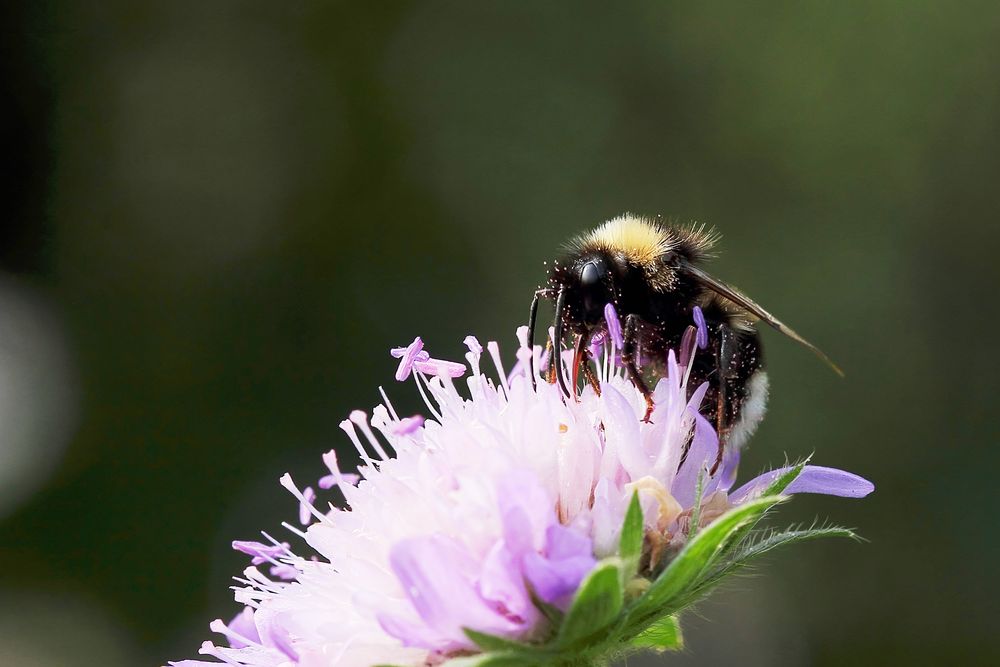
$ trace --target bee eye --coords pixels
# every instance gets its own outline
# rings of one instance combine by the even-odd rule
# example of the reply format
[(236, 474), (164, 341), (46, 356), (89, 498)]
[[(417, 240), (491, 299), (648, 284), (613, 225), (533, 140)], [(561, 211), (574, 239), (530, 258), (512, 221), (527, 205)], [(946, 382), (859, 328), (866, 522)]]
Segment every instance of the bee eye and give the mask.
[(590, 286), (596, 284), (600, 281), (602, 272), (597, 262), (589, 262), (581, 268), (580, 279), (583, 286)]

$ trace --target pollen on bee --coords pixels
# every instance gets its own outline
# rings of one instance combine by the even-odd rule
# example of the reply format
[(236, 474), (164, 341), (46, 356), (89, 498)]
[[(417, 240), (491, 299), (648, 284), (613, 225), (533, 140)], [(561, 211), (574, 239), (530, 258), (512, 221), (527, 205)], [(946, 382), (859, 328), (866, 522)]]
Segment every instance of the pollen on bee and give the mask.
[(559, 426), (559, 432), (562, 434), (568, 432), (568, 425), (566, 424), (560, 423)]

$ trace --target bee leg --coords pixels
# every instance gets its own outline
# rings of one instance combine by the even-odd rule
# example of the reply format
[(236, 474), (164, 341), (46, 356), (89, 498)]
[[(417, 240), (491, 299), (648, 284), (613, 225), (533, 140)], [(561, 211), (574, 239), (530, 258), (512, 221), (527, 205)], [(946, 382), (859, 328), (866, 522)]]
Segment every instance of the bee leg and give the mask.
[(601, 395), (600, 383), (589, 363), (590, 357), (589, 352), (585, 354), (587, 355), (583, 365), (583, 372), (585, 378), (593, 389), (598, 397)]
[(636, 349), (638, 342), (638, 333), (639, 317), (634, 314), (629, 314), (626, 318), (623, 336), (622, 362), (625, 367), (630, 379), (634, 385), (644, 396), (646, 403), (646, 410), (643, 421), (649, 423), (654, 406), (652, 392), (643, 379), (636, 364)]
[(557, 381), (555, 373), (554, 348), (550, 339), (546, 344), (544, 353), (548, 358), (548, 364), (546, 374), (546, 381), (550, 384), (555, 384)]
[(709, 473), (711, 475), (715, 474), (722, 461), (725, 448), (727, 443), (730, 426), (730, 403), (732, 399), (728, 390), (731, 377), (735, 342), (733, 333), (729, 327), (721, 324), (718, 328), (718, 335), (714, 346), (718, 371), (718, 387), (716, 401), (715, 421), (718, 438), (718, 451), (716, 459)]
[(528, 349), (531, 353), (529, 360), (529, 375), (531, 379), (533, 390), (536, 385), (536, 381), (534, 365), (534, 337), (539, 299), (543, 296), (547, 297), (551, 295), (551, 290), (544, 288), (535, 291), (533, 298), (531, 303), (527, 328), (527, 345)]
[(591, 336), (587, 335), (580, 335), (577, 340), (575, 355), (573, 383), (574, 394), (576, 393), (577, 385), (577, 375), (579, 370), (582, 370), (584, 377), (594, 390), (599, 397), (601, 393), (599, 383), (590, 366), (590, 362), (591, 356), (588, 347)]
[(568, 398), (573, 396), (566, 384), (566, 378), (560, 367), (562, 360), (561, 356), (563, 336), (563, 325), (566, 294), (564, 290), (559, 290), (555, 307), (555, 314), (553, 342), (554, 352), (553, 358), (554, 362), (553, 366), (558, 383), (563, 395)]

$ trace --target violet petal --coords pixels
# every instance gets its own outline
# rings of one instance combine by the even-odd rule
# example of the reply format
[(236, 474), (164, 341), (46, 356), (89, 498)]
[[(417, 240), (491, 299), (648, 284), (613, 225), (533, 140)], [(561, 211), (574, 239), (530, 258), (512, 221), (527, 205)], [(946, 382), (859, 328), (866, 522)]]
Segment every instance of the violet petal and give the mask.
[(592, 552), (592, 542), (587, 536), (555, 522), (546, 531), (545, 555), (530, 553), (525, 556), (523, 562), (525, 576), (531, 584), (536, 593), (543, 601), (560, 606), (568, 602), (584, 577), (597, 564)]
[(547, 558), (551, 560), (558, 560), (583, 556), (592, 557), (592, 544), (590, 538), (577, 531), (555, 522), (546, 530), (546, 540), (545, 553)]
[(649, 457), (641, 446), (639, 419), (633, 407), (625, 397), (610, 384), (603, 384), (601, 398), (604, 410), (602, 415), (605, 426), (605, 448), (610, 451), (611, 455), (617, 458), (631, 478), (637, 479), (645, 475), (650, 462)]
[(433, 631), (425, 637), (425, 643), (421, 644), (419, 636), (407, 635), (412, 644), (436, 648), (441, 636), (449, 638), (459, 645), (472, 647), (461, 628), (468, 627), (495, 634), (509, 635), (518, 631), (520, 627), (488, 607), (475, 589), (473, 583), (480, 575), (480, 566), (462, 545), (449, 538), (435, 535), (408, 539), (398, 542), (390, 552), (390, 565), (420, 619)]
[(718, 479), (719, 481), (717, 488), (725, 491), (729, 491), (735, 481), (741, 456), (740, 450), (734, 447), (727, 447), (724, 453), (721, 468), (721, 472)]
[(419, 647), (437, 651), (446, 652), (467, 647), (465, 643), (460, 643), (450, 638), (435, 632), (422, 623), (416, 622), (391, 613), (381, 612), (376, 614), (376, 619), (381, 627), (387, 634), (400, 640), (405, 647)]
[(536, 552), (542, 549), (548, 527), (556, 522), (554, 504), (533, 473), (526, 471), (518, 471), (506, 475), (499, 481), (497, 489), (504, 541), (513, 556), (517, 558), (528, 552)]
[[(785, 494), (806, 493), (815, 493), (842, 497), (857, 498), (865, 497), (874, 490), (874, 485), (868, 480), (849, 472), (833, 468), (818, 466), (806, 465), (798, 477), (784, 490)], [(765, 490), (775, 480), (791, 468), (783, 467), (762, 474), (740, 487), (730, 495), (731, 502), (735, 504), (754, 498)]]
[(718, 454), (718, 439), (712, 426), (704, 416), (697, 412), (692, 411), (695, 419), (694, 431), (691, 444), (684, 462), (680, 467), (671, 486), (670, 492), (683, 508), (691, 508), (695, 501), (698, 477), (704, 470), (703, 487), (703, 495), (710, 481), (707, 471), (713, 466)]
[[(254, 620), (253, 610), (250, 606), (245, 608), (231, 620), (226, 626), (235, 633), (252, 642), (259, 643), (260, 640)], [(230, 635), (226, 635), (232, 648), (241, 648), (248, 645), (248, 644)]]
[(483, 599), (502, 610), (505, 615), (517, 622), (532, 624), (537, 622), (539, 613), (531, 600), (520, 568), (503, 541), (499, 541), (485, 558), (479, 585), (479, 592)]

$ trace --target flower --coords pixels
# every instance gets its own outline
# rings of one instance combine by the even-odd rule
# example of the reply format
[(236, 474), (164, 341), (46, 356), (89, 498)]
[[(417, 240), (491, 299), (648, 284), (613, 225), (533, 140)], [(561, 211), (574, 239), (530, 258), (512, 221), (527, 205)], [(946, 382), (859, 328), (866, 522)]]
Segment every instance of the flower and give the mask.
[[(765, 512), (776, 484), (789, 493), (822, 493), (859, 498), (872, 491), (872, 484), (855, 475), (834, 469), (803, 465), (768, 472), (731, 492), (740, 453), (732, 450), (715, 466), (720, 441), (710, 423), (697, 411), (708, 386), (688, 387), (690, 361), (708, 336), (699, 311), (679, 356), (670, 351), (664, 376), (655, 387), (652, 420), (644, 421), (645, 401), (614, 361), (623, 341), (616, 313), (609, 303), (606, 330), (595, 346), (599, 392), (587, 385), (576, 399), (564, 400), (557, 385), (544, 381), (545, 357), (540, 346), (528, 350), (526, 327), (518, 329), (517, 365), (507, 374), (495, 341), (485, 347), (497, 379), (483, 371), (484, 349), (474, 337), (467, 337), (466, 365), (430, 357), (420, 338), (391, 352), (399, 361), (396, 380), (413, 379), (426, 404), (429, 417), (400, 417), (386, 395), (370, 416), (358, 410), (340, 425), (363, 462), (358, 474), (341, 472), (333, 450), (322, 457), (329, 471), (316, 484), (321, 491), (339, 490), (344, 506), (318, 506), (312, 487), (300, 489), (287, 474), (280, 481), (299, 501), (302, 530), (285, 523), (314, 553), (306, 558), (264, 533), (267, 543), (239, 541), (232, 545), (253, 558), (236, 588), (236, 600), (246, 607), (229, 625), (217, 620), (209, 627), (227, 639), (228, 647), (206, 642), (200, 652), (230, 665), (261, 667), (304, 666), (430, 665), (482, 651), (484, 635), (533, 650), (558, 643), (578, 608), (619, 578), (644, 582), (650, 593), (632, 601), (633, 622), (619, 625), (634, 639), (654, 616), (646, 612), (662, 579), (671, 576), (670, 563), (681, 560), (700, 528), (726, 525), (721, 517)], [(556, 370), (569, 375), (573, 352), (567, 352)], [(626, 555), (626, 543), (642, 544), (641, 558)], [(182, 667), (219, 663), (186, 660), (170, 664)], [(616, 568), (614, 577), (602, 576), (607, 567)], [(257, 569), (267, 563), (270, 577)]]

